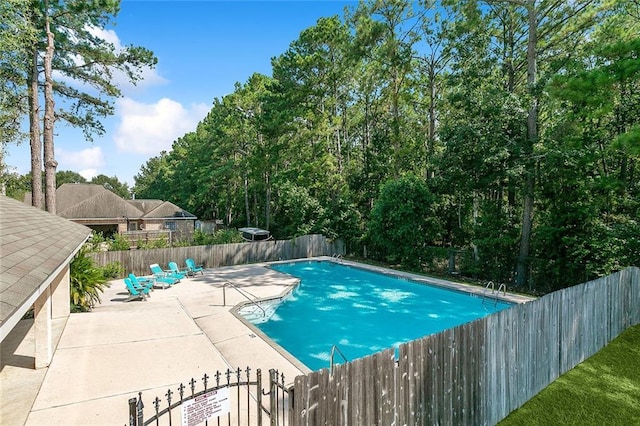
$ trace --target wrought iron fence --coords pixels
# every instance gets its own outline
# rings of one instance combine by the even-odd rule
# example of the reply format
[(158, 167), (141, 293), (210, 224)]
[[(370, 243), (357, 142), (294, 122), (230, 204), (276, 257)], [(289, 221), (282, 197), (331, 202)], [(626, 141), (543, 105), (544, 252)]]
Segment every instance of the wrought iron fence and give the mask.
[(152, 400), (153, 414), (145, 419), (145, 405), (141, 391), (137, 397), (129, 398), (129, 426), (140, 426), (164, 424), (172, 425), (173, 423), (190, 426), (202, 424), (208, 425), (210, 421), (218, 425), (255, 425), (286, 426), (288, 422), (288, 390), (285, 384), (285, 376), (274, 369), (269, 370), (269, 387), (264, 392), (261, 369), (257, 369), (253, 377), (250, 368), (245, 369), (228, 370), (223, 373), (217, 371), (212, 377), (206, 374), (201, 378), (202, 390), (197, 391), (199, 381), (193, 378), (186, 385), (182, 383), (175, 389), (167, 389), (163, 399), (157, 396)]

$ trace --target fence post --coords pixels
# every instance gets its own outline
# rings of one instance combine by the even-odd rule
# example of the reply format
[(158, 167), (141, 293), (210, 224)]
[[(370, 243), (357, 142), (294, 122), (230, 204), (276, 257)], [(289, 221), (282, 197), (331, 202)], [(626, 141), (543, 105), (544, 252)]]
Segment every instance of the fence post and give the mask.
[(144, 423), (144, 418), (143, 411), (144, 405), (142, 401), (141, 391), (140, 393), (139, 391), (139, 395), (136, 407), (137, 409), (137, 426), (142, 426)]
[(259, 367), (256, 371), (257, 378), (256, 379), (256, 402), (258, 407), (257, 412), (257, 424), (262, 426), (262, 393), (261, 370)]
[(128, 400), (129, 410), (129, 426), (137, 426), (136, 418), (137, 406), (137, 398), (133, 397)]
[(277, 373), (275, 369), (269, 369), (270, 383), (270, 392), (269, 390), (270, 398), (270, 426), (277, 426), (277, 417), (278, 415), (276, 402), (277, 402), (276, 394), (277, 388)]
[(295, 400), (295, 384), (290, 387), (289, 387), (287, 391), (288, 397), (288, 425), (291, 426), (296, 426), (295, 422), (296, 420), (294, 408)]
[(449, 249), (448, 264), (448, 272), (449, 274), (453, 274), (456, 270), (456, 265), (455, 267), (456, 259), (456, 252), (453, 248)]

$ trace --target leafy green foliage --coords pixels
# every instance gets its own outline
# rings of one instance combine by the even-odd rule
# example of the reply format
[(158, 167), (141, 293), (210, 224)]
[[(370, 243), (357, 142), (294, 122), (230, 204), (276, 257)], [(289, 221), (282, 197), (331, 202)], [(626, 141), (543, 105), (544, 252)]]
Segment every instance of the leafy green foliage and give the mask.
[(116, 176), (110, 177), (101, 174), (92, 178), (90, 183), (100, 185), (104, 187), (112, 192), (125, 199), (130, 199), (131, 195), (128, 186), (128, 184), (120, 182)]
[(239, 243), (244, 241), (238, 231), (234, 229), (225, 229), (216, 231), (214, 234), (208, 234), (198, 230), (195, 231), (193, 238), (193, 243), (196, 245), (207, 245), (224, 244)]
[(163, 238), (158, 238), (160, 239), (155, 239), (147, 241), (139, 240), (136, 243), (136, 247), (139, 249), (143, 249), (143, 250), (147, 249), (164, 248), (168, 248), (169, 244), (167, 240)]
[(25, 136), (21, 130), (21, 119), (27, 112), (27, 88), (25, 83), (27, 74), (31, 48), (36, 41), (37, 30), (29, 14), (25, 12), (30, 4), (29, 0), (5, 0), (0, 3), (0, 79), (1, 83), (0, 88), (0, 173), (5, 174), (4, 154), (5, 145), (11, 142), (20, 142)]
[(26, 194), (31, 191), (31, 175), (20, 175), (16, 173), (2, 173), (0, 176), (0, 185), (3, 185), (6, 191), (6, 195), (19, 201), (23, 201)]
[[(224, 98), (214, 100), (211, 111), (196, 129), (175, 141), (171, 150), (149, 160), (137, 175), (134, 190), (139, 198), (159, 198), (175, 202), (203, 219), (223, 220), (228, 227), (255, 226), (269, 229), (278, 239), (315, 231), (345, 240), (351, 253), (362, 253), (365, 245), (372, 260), (395, 262), (411, 267), (441, 271), (450, 249), (458, 253), (462, 272), (479, 278), (510, 283), (530, 276), (528, 283), (536, 293), (571, 285), (638, 261), (636, 236), (640, 211), (638, 132), (640, 112), (640, 68), (637, 62), (640, 24), (629, 11), (637, 10), (637, 2), (598, 0), (563, 2), (530, 2), (537, 10), (535, 70), (528, 72), (529, 15), (523, 2), (487, 1), (447, 1), (440, 2), (363, 2), (340, 17), (323, 18), (304, 32), (273, 63), (273, 77), (255, 74)], [(196, 241), (208, 241), (210, 237), (196, 235)]]
[(107, 238), (101, 233), (96, 233), (94, 230), (88, 244), (84, 247), (91, 251), (113, 251), (128, 250), (130, 249), (130, 245), (128, 240), (119, 234), (114, 234), (111, 238)]
[(57, 188), (66, 183), (87, 183), (86, 179), (78, 173), (71, 171), (56, 171), (56, 182)]
[(114, 251), (129, 250), (130, 248), (130, 244), (128, 240), (121, 235), (119, 234), (114, 234), (112, 238), (109, 242), (109, 249), (110, 251)]
[(125, 272), (124, 268), (120, 262), (111, 262), (102, 267), (102, 271), (104, 278), (109, 279), (114, 279), (119, 278), (123, 276)]
[(93, 259), (87, 255), (88, 251), (83, 247), (70, 264), (70, 281), (71, 287), (70, 292), (72, 312), (83, 312), (90, 311), (96, 304), (100, 302), (100, 293), (103, 292), (105, 287), (108, 287), (107, 276), (113, 274), (118, 266), (112, 265), (107, 266), (106, 271), (96, 265)]
[(424, 260), (424, 251), (427, 246), (435, 245), (440, 240), (441, 228), (437, 219), (433, 214), (435, 199), (422, 180), (414, 176), (406, 176), (399, 179), (387, 182), (382, 188), (378, 199), (372, 211), (368, 232), (371, 253), (393, 263), (398, 262), (409, 268), (418, 268)]
[(274, 225), (278, 231), (277, 238), (282, 239), (286, 239), (308, 234), (321, 233), (326, 227), (325, 209), (320, 205), (319, 201), (310, 195), (308, 189), (287, 182), (279, 186), (278, 191), (278, 203), (279, 207), (276, 217), (274, 221)]

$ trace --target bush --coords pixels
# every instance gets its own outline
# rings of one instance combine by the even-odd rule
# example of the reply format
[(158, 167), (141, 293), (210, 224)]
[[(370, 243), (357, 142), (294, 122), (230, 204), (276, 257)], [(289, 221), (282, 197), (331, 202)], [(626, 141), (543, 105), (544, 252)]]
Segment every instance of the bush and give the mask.
[(440, 240), (441, 228), (433, 212), (434, 206), (434, 199), (423, 180), (415, 176), (406, 176), (396, 180), (389, 181), (382, 187), (380, 195), (373, 208), (366, 238), (370, 245), (370, 251), (371, 255), (392, 264), (397, 262), (410, 269), (415, 269), (421, 266), (426, 259), (425, 250), (427, 246), (434, 246)]
[(110, 242), (109, 250), (112, 251), (130, 250), (130, 245), (129, 241), (119, 234), (115, 234)]
[(244, 241), (241, 235), (237, 230), (233, 229), (234, 230), (219, 230), (212, 234), (208, 234), (198, 230), (196, 230), (193, 236), (193, 243), (196, 245), (207, 245), (224, 244), (239, 243)]
[(138, 249), (150, 249), (163, 248), (167, 248), (170, 246), (169, 245), (165, 239), (155, 239), (157, 240), (146, 241), (138, 240), (136, 245)]
[(124, 268), (120, 262), (112, 262), (101, 268), (103, 273), (104, 278), (109, 279), (116, 279), (122, 277), (124, 274)]
[[(70, 265), (70, 298), (72, 312), (83, 312), (90, 311), (96, 304), (100, 302), (100, 293), (104, 291), (104, 287), (108, 287), (107, 279), (104, 270), (96, 265), (92, 258), (87, 256), (88, 249), (85, 245), (72, 261)], [(113, 265), (108, 269), (113, 270)]]

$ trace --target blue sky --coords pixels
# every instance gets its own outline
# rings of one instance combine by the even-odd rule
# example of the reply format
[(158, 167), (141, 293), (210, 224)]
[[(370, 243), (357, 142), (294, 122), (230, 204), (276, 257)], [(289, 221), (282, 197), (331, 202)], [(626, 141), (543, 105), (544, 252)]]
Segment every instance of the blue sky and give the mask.
[[(123, 95), (115, 101), (115, 115), (103, 120), (107, 134), (88, 143), (80, 130), (71, 128), (60, 122), (56, 124), (55, 148), (59, 171), (70, 170), (80, 173), (87, 179), (99, 174), (118, 177), (120, 181), (133, 185), (135, 176), (148, 159), (171, 147), (172, 142), (186, 133), (192, 131), (211, 108), (214, 99), (232, 93), (236, 82), (244, 83), (255, 72), (271, 75), (271, 58), (281, 55), (303, 30), (316, 24), (318, 18), (336, 15), (343, 17), (345, 7), (357, 7), (357, 1), (338, 0), (254, 1), (191, 1), (123, 0), (114, 26), (102, 36), (116, 45), (138, 45), (152, 50), (158, 59), (156, 69), (145, 71), (145, 79), (136, 86), (120, 83)], [(5, 161), (12, 171), (24, 174), (30, 171), (29, 143), (10, 146)]]

